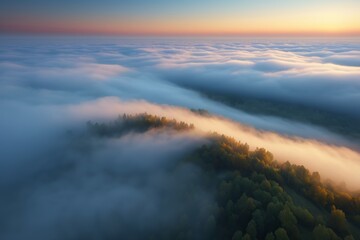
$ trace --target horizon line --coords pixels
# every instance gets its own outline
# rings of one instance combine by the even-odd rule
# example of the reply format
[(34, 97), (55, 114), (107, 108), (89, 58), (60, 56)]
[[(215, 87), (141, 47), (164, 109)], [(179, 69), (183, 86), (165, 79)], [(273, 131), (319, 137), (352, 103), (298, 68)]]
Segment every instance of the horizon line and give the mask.
[(352, 33), (347, 33), (311, 32), (307, 33), (297, 32), (267, 33), (262, 32), (254, 33), (246, 33), (242, 32), (236, 33), (214, 33), (216, 32), (208, 33), (160, 33), (156, 32), (152, 33), (143, 33), (139, 32), (133, 33), (121, 33), (123, 32), (115, 33), (93, 32), (86, 32), (64, 31), (0, 31), (0, 36), (10, 35), (15, 36), (78, 36), (119, 37), (306, 37), (321, 37), (335, 37), (333, 38), (342, 37), (356, 38), (360, 37), (360, 32)]

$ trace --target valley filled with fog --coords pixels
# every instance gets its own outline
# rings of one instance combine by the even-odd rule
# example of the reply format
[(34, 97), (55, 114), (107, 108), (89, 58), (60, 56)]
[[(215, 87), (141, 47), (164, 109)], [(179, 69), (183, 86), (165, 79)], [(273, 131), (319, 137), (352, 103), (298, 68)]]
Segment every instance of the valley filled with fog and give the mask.
[[(208, 229), (197, 225), (215, 209), (214, 187), (202, 169), (192, 163), (180, 164), (180, 159), (210, 141), (208, 135), (215, 132), (248, 144), (251, 151), (261, 147), (271, 152), (278, 162), (301, 165), (313, 172), (318, 172), (324, 182), (329, 181), (357, 193), (360, 188), (360, 43), (355, 39), (303, 39), (197, 38), (166, 38), (56, 37), (29, 37), (4, 36), (0, 40), (0, 159), (0, 239), (23, 239), (30, 236), (40, 239), (97, 239), (101, 236), (133, 236), (127, 239), (139, 239), (162, 228), (170, 230), (176, 228), (175, 219), (180, 215), (187, 213), (187, 223), (196, 233), (194, 239), (206, 238)], [(125, 114), (142, 114), (142, 112), (194, 125), (194, 130), (179, 133), (166, 129), (162, 131), (128, 132), (116, 137), (89, 137), (86, 122), (109, 122)], [(116, 230), (115, 222), (122, 223), (122, 230)], [(188, 185), (193, 185), (190, 198), (182, 198), (189, 195)]]

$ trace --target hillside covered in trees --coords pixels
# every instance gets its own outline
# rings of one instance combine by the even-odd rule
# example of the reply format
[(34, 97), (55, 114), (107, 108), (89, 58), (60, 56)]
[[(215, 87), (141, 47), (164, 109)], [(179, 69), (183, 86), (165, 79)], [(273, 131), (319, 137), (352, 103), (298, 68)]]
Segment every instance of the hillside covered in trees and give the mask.
[[(180, 164), (193, 164), (202, 170), (203, 183), (201, 185), (187, 186), (189, 192), (183, 197), (191, 199), (193, 193), (198, 187), (212, 189), (214, 193), (214, 203), (207, 217), (200, 224), (207, 236), (201, 236), (206, 239), (264, 239), (268, 240), (275, 239), (279, 240), (288, 239), (347, 239), (360, 239), (360, 195), (321, 179), (319, 173), (310, 171), (304, 167), (285, 162), (284, 163), (276, 161), (271, 153), (261, 147), (251, 151), (244, 138), (242, 143), (229, 137), (215, 133), (208, 133), (207, 142), (182, 158)], [(194, 125), (170, 119), (146, 114), (120, 116), (115, 121), (108, 123), (87, 122), (87, 134), (96, 138), (115, 138), (121, 135), (133, 132), (146, 132), (152, 130), (170, 129), (175, 132), (190, 131), (194, 129)], [(166, 229), (162, 232), (155, 232), (148, 239), (198, 239), (197, 233), (187, 224), (187, 214), (179, 216), (177, 229)]]

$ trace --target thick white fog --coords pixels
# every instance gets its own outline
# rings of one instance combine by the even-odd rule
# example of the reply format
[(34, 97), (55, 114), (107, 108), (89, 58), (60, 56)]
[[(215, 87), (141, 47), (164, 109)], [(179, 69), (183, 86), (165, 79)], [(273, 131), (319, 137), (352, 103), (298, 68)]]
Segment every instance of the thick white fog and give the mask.
[[(211, 210), (212, 196), (211, 189), (200, 191), (190, 201), (182, 201), (179, 196), (185, 192), (183, 187), (192, 183), (201, 184), (201, 171), (194, 166), (186, 165), (169, 174), (168, 170), (184, 154), (205, 141), (205, 133), (213, 131), (231, 136), (254, 147), (264, 147), (273, 153), (276, 159), (303, 165), (313, 171), (318, 171), (322, 177), (345, 183), (351, 189), (360, 189), (360, 141), (315, 125), (274, 116), (252, 114), (203, 96), (201, 90), (273, 100), (329, 111), (333, 116), (341, 115), (360, 120), (360, 43), (344, 39), (265, 40), (255, 39), (168, 39), (90, 38), (17, 37), (3, 36), (0, 40), (0, 178), (0, 194), (5, 197), (0, 200), (0, 215), (9, 217), (0, 217), (0, 238), (23, 239), (29, 236), (39, 239), (57, 239), (53, 231), (66, 231), (68, 239), (90, 236), (95, 237), (103, 231), (111, 233), (114, 219), (128, 226), (120, 234), (141, 237), (135, 230), (139, 226), (147, 233), (156, 230), (156, 226), (167, 224), (171, 229), (179, 212), (187, 212), (197, 228), (197, 217)], [(88, 120), (108, 121), (123, 113), (140, 113), (144, 112), (169, 117), (195, 124), (195, 132), (177, 135), (170, 132), (156, 132), (126, 135), (118, 139), (93, 139), (86, 142), (87, 153), (78, 150), (68, 132), (82, 133)], [(206, 109), (213, 117), (198, 116), (187, 109)], [(166, 206), (166, 215), (157, 214), (164, 208), (163, 200), (173, 204)], [(90, 227), (100, 223), (96, 231)], [(15, 230), (20, 226), (22, 231)]]

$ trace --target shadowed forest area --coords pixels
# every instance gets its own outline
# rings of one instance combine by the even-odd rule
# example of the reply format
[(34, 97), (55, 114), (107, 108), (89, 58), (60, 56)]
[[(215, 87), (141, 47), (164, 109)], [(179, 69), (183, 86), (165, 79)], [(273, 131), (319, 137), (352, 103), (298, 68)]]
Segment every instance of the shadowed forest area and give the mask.
[[(282, 163), (276, 161), (271, 153), (261, 147), (251, 151), (247, 144), (217, 133), (209, 133), (207, 136), (208, 142), (183, 158), (179, 165), (191, 163), (203, 170), (203, 185), (190, 186), (186, 198), (190, 198), (197, 186), (214, 190), (214, 205), (209, 207), (209, 216), (203, 220), (202, 226), (207, 234), (206, 239), (269, 239), (360, 239), (360, 194), (348, 191), (345, 186), (337, 186), (329, 181), (323, 180), (317, 172), (311, 172), (303, 166), (294, 165), (288, 162)], [(150, 130), (171, 129), (175, 131), (188, 131), (195, 129), (193, 125), (162, 117), (146, 114), (125, 115), (110, 123), (87, 123), (88, 135), (96, 137), (108, 137), (113, 138), (125, 133), (136, 132), (145, 132)], [(179, 216), (178, 229), (168, 229), (161, 233), (155, 233), (149, 238), (156, 239), (190, 239), (196, 237), (196, 233), (189, 228), (186, 223), (187, 215)]]
[(314, 106), (307, 106), (303, 104), (295, 103), (291, 103), (284, 101), (264, 98), (260, 98), (255, 96), (239, 94), (225, 93), (220, 92), (217, 90), (205, 89), (198, 87), (183, 85), (190, 89), (194, 89), (210, 99), (223, 103), (227, 105), (252, 114), (273, 116), (319, 126), (341, 135), (349, 137), (355, 141), (360, 142), (360, 125), (357, 124), (360, 120), (357, 116), (353, 116), (348, 114), (340, 114), (335, 111), (318, 108)]

